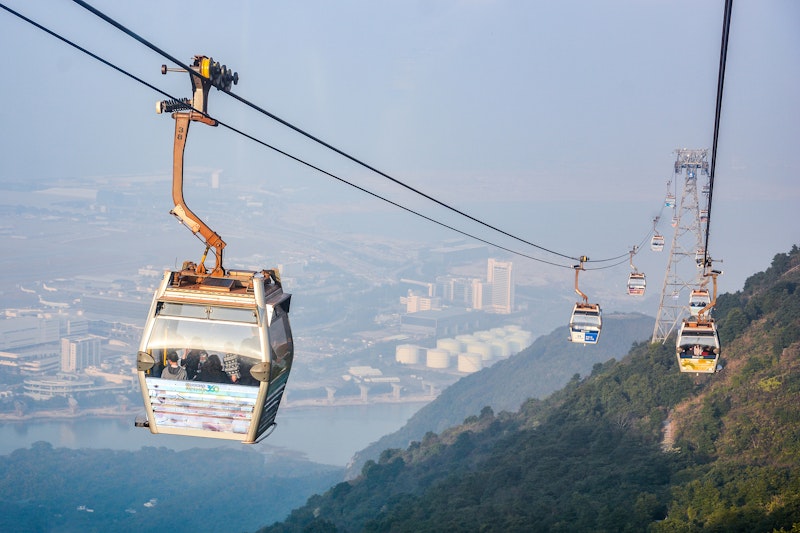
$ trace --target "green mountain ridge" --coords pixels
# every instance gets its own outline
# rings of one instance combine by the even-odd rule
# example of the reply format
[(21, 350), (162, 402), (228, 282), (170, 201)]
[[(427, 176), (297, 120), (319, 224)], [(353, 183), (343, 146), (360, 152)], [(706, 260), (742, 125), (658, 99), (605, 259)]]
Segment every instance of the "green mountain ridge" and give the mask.
[(358, 478), (340, 483), (292, 512), (284, 522), (263, 528), (262, 532), (305, 531), (695, 531), (800, 532), (800, 292), (800, 250), (795, 245), (789, 253), (776, 255), (770, 268), (748, 279), (742, 291), (721, 295), (714, 310), (721, 337), (723, 370), (715, 375), (691, 375), (678, 373), (673, 338), (662, 344), (639, 343), (623, 358), (595, 364), (589, 377), (574, 376), (565, 387), (544, 399), (530, 399), (515, 413), (487, 408), (438, 434), (429, 432), (406, 448), (385, 449), (377, 460), (366, 461)]
[(625, 355), (634, 343), (652, 335), (655, 319), (638, 313), (611, 313), (605, 316), (601, 343), (591, 346), (566, 342), (569, 329), (565, 326), (537, 339), (532, 345), (514, 356), (461, 379), (443, 391), (436, 400), (428, 404), (415, 413), (404, 426), (394, 433), (385, 436), (356, 454), (347, 469), (347, 480), (357, 477), (366, 461), (377, 459), (382, 451), (389, 448), (404, 447), (414, 440), (419, 440), (429, 431), (439, 432), (458, 424), (467, 417), (478, 414), (484, 406), (490, 406), (496, 411), (517, 411), (528, 398), (543, 398), (564, 386), (575, 373), (584, 375), (590, 372), (594, 364)]

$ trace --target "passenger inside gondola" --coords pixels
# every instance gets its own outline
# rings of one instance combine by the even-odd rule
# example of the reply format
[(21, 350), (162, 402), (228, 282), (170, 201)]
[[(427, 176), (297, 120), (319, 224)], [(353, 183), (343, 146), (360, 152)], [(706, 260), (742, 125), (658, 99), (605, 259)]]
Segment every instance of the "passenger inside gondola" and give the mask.
[(215, 383), (230, 383), (230, 380), (228, 376), (224, 371), (219, 356), (216, 354), (209, 354), (206, 362), (202, 367), (197, 376), (196, 381)]
[(186, 356), (183, 360), (183, 363), (186, 371), (188, 380), (195, 380), (207, 358), (207, 354), (205, 350), (201, 349), (189, 349)]
[(681, 346), (681, 358), (697, 358), (701, 357), (706, 358), (711, 358), (715, 357), (715, 347), (706, 345), (695, 344), (693, 345), (690, 344)]
[(161, 374), (161, 379), (182, 380), (187, 380), (186, 370), (179, 364), (179, 358), (177, 352), (174, 350), (170, 350), (167, 355), (167, 365), (163, 370)]

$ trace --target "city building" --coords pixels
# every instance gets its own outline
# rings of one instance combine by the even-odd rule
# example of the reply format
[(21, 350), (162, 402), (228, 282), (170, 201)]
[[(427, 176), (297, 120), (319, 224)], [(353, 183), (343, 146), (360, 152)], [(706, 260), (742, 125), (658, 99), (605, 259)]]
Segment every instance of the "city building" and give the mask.
[(84, 336), (77, 336), (65, 337), (61, 339), (61, 372), (76, 372), (81, 371), (89, 367), (99, 367), (101, 362), (101, 338), (94, 335), (88, 335)]
[(484, 303), (484, 310), (492, 313), (509, 314), (514, 311), (514, 289), (513, 266), (511, 262), (505, 262), (490, 258), (488, 261), (487, 282), (490, 287), (489, 295), (490, 293), (489, 301)]

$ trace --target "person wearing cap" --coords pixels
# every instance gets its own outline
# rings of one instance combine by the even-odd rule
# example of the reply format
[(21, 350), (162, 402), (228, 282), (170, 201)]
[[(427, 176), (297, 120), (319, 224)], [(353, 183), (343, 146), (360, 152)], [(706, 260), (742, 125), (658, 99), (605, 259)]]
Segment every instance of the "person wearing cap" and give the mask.
[(170, 350), (167, 354), (167, 365), (163, 370), (161, 376), (162, 379), (182, 380), (186, 380), (187, 378), (186, 370), (179, 365), (179, 358), (175, 350)]

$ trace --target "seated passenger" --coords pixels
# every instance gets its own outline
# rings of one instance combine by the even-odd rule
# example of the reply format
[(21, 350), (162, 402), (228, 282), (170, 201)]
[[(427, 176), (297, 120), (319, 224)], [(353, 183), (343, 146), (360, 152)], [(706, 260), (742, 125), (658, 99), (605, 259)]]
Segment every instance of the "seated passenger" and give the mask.
[(187, 380), (186, 370), (179, 365), (179, 358), (175, 350), (170, 350), (167, 354), (167, 365), (163, 370), (161, 374), (161, 379), (182, 380)]
[(201, 349), (193, 349), (189, 350), (184, 360), (184, 365), (188, 380), (195, 380), (203, 364), (207, 358), (207, 353)]
[(236, 383), (240, 381), (240, 364), (238, 355), (234, 353), (226, 353), (223, 357), (223, 369), (229, 378), (229, 382)]
[(216, 383), (230, 383), (230, 380), (227, 374), (223, 371), (221, 362), (218, 355), (214, 354), (210, 354), (198, 374), (196, 380), (197, 381)]

